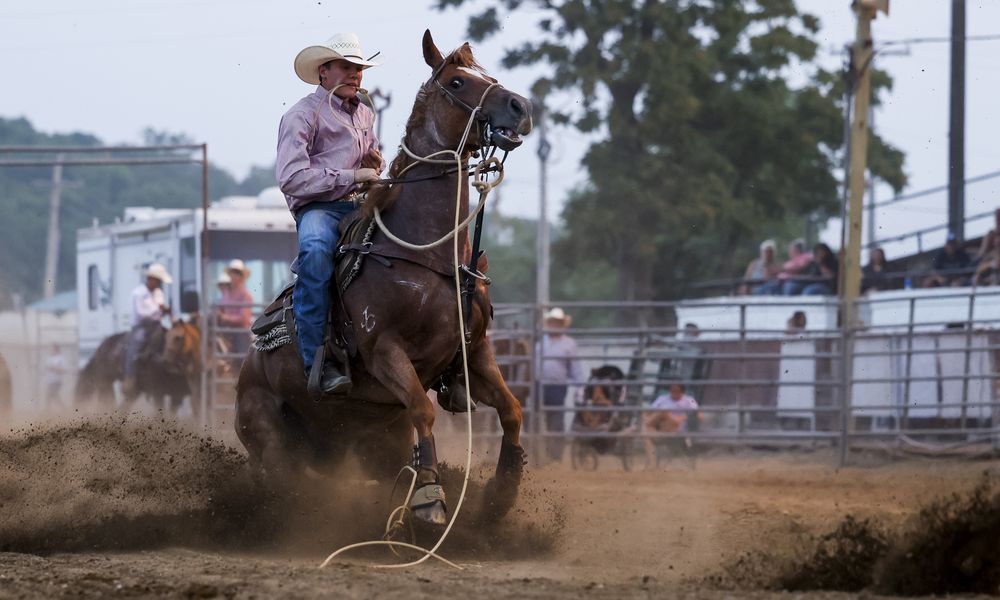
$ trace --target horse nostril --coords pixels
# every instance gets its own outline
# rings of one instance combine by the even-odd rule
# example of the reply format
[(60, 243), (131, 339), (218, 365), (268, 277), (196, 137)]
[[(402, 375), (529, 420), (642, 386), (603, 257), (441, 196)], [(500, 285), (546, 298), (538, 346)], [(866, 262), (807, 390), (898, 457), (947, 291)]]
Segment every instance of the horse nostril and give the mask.
[(512, 114), (517, 117), (520, 117), (524, 115), (526, 111), (524, 104), (516, 98), (511, 98), (509, 102), (509, 107)]

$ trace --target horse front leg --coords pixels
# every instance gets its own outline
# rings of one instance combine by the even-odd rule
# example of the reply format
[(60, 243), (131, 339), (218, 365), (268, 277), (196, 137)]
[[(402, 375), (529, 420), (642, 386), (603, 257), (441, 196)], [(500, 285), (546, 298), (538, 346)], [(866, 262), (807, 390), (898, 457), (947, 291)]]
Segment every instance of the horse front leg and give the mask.
[(492, 348), (488, 342), (484, 341), (474, 349), (469, 359), (470, 389), (480, 401), (492, 407), (497, 411), (503, 432), (499, 457), (494, 477), (487, 484), (484, 496), (484, 507), (483, 514), (495, 520), (507, 515), (516, 500), (525, 464), (525, 453), (520, 444), (520, 430), (522, 422), (522, 412), (520, 404), (505, 382), (497, 364)]
[(417, 478), (416, 488), (410, 503), (411, 510), (417, 518), (436, 525), (444, 525), (447, 520), (447, 509), (444, 491), (441, 485), (433, 431), (435, 410), (406, 352), (396, 342), (384, 342), (380, 341), (375, 346), (371, 372), (406, 408), (408, 416), (418, 437), (415, 451)]

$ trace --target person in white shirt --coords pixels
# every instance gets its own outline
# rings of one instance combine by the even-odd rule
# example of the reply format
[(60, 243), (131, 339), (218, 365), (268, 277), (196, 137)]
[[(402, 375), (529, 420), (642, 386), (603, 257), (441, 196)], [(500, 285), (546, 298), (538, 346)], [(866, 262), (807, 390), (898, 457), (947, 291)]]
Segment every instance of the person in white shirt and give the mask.
[[(545, 334), (542, 339), (536, 346), (536, 357), (543, 357), (539, 370), (541, 376), (543, 405), (547, 407), (565, 407), (570, 381), (584, 381), (586, 376), (580, 362), (577, 358), (578, 351), (576, 341), (563, 332), (571, 324), (571, 318), (561, 308), (555, 307), (546, 313), (544, 319)], [(564, 431), (565, 413), (559, 411), (545, 412), (546, 432), (551, 433), (560, 433)], [(546, 448), (549, 459), (553, 461), (561, 460), (565, 441), (560, 437), (551, 437), (546, 439)], [(583, 388), (575, 388), (579, 393)]]
[(163, 317), (170, 314), (170, 310), (165, 303), (165, 296), (161, 286), (174, 282), (163, 264), (153, 263), (146, 270), (146, 281), (135, 288), (132, 292), (132, 329), (129, 335), (125, 355), (123, 390), (126, 396), (133, 396), (136, 389), (135, 366), (138, 358), (144, 349), (149, 335), (150, 328), (159, 325)]
[[(690, 427), (689, 421), (700, 419), (697, 401), (692, 397), (684, 393), (684, 386), (679, 383), (672, 383), (669, 388), (669, 393), (658, 396), (651, 404), (651, 408), (660, 410), (643, 413), (643, 427), (645, 431), (650, 432), (670, 433), (688, 431)], [(643, 441), (648, 465), (655, 465), (655, 446), (652, 437), (644, 437)]]
[(54, 404), (62, 404), (60, 396), (64, 377), (67, 372), (67, 365), (58, 345), (53, 345), (52, 350), (52, 354), (45, 360), (43, 378), (46, 391), (46, 401), (50, 407)]

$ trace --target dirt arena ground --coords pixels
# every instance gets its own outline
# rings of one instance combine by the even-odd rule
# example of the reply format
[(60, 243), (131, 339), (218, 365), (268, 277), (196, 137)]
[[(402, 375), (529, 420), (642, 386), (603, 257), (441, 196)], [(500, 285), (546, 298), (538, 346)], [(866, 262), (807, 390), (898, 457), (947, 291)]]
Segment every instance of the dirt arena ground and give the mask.
[[(921, 508), (956, 493), (966, 494), (1000, 472), (1000, 461), (888, 460), (859, 457), (861, 465), (838, 471), (829, 451), (790, 454), (713, 452), (699, 457), (694, 468), (677, 460), (661, 470), (627, 473), (609, 458), (594, 472), (578, 472), (564, 466), (530, 468), (519, 505), (503, 524), (493, 527), (480, 519), (481, 485), (488, 468), (477, 468), (467, 505), (441, 553), (465, 567), (461, 572), (435, 562), (404, 570), (378, 570), (369, 565), (395, 560), (384, 550), (357, 553), (322, 570), (316, 568), (327, 554), (343, 544), (377, 537), (389, 509), (388, 488), (355, 482), (333, 490), (317, 484), (280, 501), (259, 499), (242, 473), (242, 454), (163, 420), (114, 416), (60, 425), (31, 426), (0, 437), (0, 598), (326, 598), (414, 597), (609, 598), (784, 598), (780, 578), (816, 551), (817, 545), (849, 516), (874, 523), (894, 540), (912, 526)], [(796, 597), (854, 598), (857, 592), (810, 591)], [(456, 499), (461, 474), (450, 471), (449, 498)], [(988, 550), (995, 562), (1000, 544), (995, 538)], [(434, 542), (433, 532), (424, 532), (421, 539)]]

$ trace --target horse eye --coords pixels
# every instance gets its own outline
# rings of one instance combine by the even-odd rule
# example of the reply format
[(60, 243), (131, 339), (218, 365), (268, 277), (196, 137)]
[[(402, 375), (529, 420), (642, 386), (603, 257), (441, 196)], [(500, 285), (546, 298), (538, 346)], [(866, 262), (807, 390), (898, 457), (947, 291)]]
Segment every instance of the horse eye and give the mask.
[(453, 89), (457, 89), (461, 88), (464, 83), (464, 81), (460, 78), (456, 77), (451, 80), (449, 84)]

